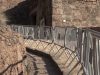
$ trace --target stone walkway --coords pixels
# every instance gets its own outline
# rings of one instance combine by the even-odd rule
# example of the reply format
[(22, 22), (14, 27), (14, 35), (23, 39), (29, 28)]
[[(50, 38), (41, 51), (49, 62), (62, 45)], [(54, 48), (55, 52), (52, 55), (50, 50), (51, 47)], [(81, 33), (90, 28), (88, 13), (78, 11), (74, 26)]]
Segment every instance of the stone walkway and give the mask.
[(28, 75), (62, 75), (62, 73), (57, 65), (52, 59), (50, 56), (41, 52), (35, 51), (29, 51), (27, 54), (27, 61), (25, 63), (27, 64), (26, 69), (28, 73)]

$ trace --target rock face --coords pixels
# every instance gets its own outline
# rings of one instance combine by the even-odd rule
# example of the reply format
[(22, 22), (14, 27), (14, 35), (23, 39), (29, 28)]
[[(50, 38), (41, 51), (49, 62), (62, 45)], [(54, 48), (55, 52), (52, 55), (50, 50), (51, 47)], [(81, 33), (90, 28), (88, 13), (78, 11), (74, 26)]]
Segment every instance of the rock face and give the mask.
[(2, 11), (4, 11), (8, 9), (12, 8), (18, 4), (19, 3), (25, 0), (0, 0), (0, 11), (1, 9), (0, 13)]
[(24, 52), (25, 54), (25, 49), (22, 43), (23, 43), (21, 38), (20, 37), (20, 36), (15, 33), (12, 33), (11, 30), (10, 31), (7, 27), (1, 26), (0, 27), (0, 73), (2, 74), (4, 71), (4, 75), (10, 75), (11, 72), (11, 75), (17, 75), (23, 71), (22, 64), (22, 62), (19, 62), (23, 60)]
[(22, 37), (20, 37), (22, 36), (12, 31), (11, 30), (8, 26), (4, 25), (6, 20), (5, 20), (4, 16), (0, 14), (0, 75), (18, 75), (23, 73), (23, 65), (22, 61), (24, 60), (25, 50), (25, 49)]

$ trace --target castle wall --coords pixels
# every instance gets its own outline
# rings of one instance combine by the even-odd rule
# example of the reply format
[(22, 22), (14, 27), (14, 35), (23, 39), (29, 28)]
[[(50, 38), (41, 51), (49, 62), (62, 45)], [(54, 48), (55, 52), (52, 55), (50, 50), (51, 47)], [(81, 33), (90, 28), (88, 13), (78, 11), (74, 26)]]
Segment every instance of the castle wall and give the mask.
[(52, 22), (53, 20), (52, 25), (55, 26), (69, 26), (84, 27), (96, 27), (100, 26), (100, 1), (98, 0), (53, 0), (53, 11), (52, 20), (53, 18)]

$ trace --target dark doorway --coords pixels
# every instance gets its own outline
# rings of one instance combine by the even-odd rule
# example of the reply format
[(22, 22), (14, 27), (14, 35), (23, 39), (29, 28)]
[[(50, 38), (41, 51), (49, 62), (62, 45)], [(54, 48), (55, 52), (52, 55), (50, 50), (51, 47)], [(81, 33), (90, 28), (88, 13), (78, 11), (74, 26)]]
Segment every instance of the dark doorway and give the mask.
[(30, 16), (31, 23), (29, 24), (36, 25), (36, 16), (37, 18), (36, 14), (37, 13), (33, 14)]
[(4, 12), (6, 15), (8, 19), (8, 20), (7, 24), (12, 25), (10, 24), (23, 25), (27, 25), (29, 22), (29, 16), (28, 18), (29, 11), (28, 7), (29, 7), (28, 1), (24, 1), (18, 4), (18, 5), (11, 9), (7, 10)]

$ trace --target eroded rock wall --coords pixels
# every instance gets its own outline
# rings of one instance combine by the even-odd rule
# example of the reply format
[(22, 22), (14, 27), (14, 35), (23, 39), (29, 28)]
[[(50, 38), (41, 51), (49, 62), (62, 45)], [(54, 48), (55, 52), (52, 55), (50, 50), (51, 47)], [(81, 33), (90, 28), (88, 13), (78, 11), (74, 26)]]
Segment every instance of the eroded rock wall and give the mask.
[(24, 73), (24, 68), (23, 61), (25, 58), (25, 48), (22, 36), (21, 35), (16, 33), (11, 30), (9, 26), (6, 25), (6, 17), (2, 14), (0, 14), (0, 75), (20, 75), (18, 74), (22, 75), (26, 75), (22, 73)]
[(23, 71), (23, 69), (22, 62), (19, 61), (23, 60), (24, 55), (25, 51), (25, 49), (23, 45), (23, 41), (21, 40), (23, 40), (20, 35), (15, 34), (17, 33), (11, 33), (13, 32), (6, 27), (2, 26), (0, 26), (0, 73), (2, 74), (4, 71), (4, 75), (11, 75), (9, 74), (13, 75), (17, 75)]
[(0, 12), (5, 11), (14, 7), (19, 3), (23, 1), (26, 1), (24, 0), (0, 0)]

